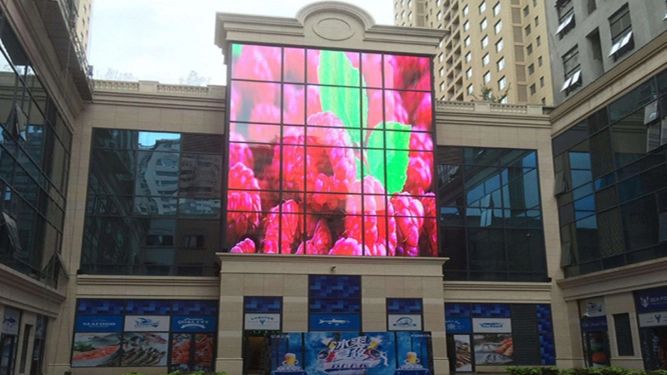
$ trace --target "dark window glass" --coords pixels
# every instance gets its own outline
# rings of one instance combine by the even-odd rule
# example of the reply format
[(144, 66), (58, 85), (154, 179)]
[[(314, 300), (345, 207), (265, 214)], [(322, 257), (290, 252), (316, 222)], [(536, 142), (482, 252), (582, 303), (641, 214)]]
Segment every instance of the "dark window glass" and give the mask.
[[(657, 98), (657, 90), (654, 78), (652, 78), (619, 99), (612, 103), (607, 107), (609, 112), (609, 119), (612, 124), (634, 112), (640, 108), (653, 101)], [(643, 118), (643, 110), (642, 112), (642, 120)]]
[(632, 335), (632, 331), (630, 322), (630, 318), (628, 312), (623, 314), (615, 314), (613, 315), (616, 334), (616, 340), (618, 351), (618, 356), (634, 356), (634, 351)]
[(609, 18), (610, 28), (612, 41), (614, 42), (628, 30), (631, 26), (630, 12), (627, 4), (626, 4)]

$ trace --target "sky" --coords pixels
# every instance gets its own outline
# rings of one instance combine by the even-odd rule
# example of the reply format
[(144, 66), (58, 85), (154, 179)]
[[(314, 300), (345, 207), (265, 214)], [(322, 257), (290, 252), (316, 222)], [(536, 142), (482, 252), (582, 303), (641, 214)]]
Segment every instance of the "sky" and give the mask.
[[(168, 84), (178, 84), (193, 71), (206, 78), (209, 84), (225, 85), (226, 79), (221, 50), (214, 44), (215, 12), (223, 12), (288, 17), (294, 17), (299, 9), (314, 1), (304, 0), (93, 0), (88, 56), (89, 64), (94, 66), (94, 79), (105, 79), (110, 68), (125, 76), (133, 75), (137, 80), (148, 80)], [(354, 0), (355, 4), (369, 12), (378, 24), (393, 24), (393, 0)]]

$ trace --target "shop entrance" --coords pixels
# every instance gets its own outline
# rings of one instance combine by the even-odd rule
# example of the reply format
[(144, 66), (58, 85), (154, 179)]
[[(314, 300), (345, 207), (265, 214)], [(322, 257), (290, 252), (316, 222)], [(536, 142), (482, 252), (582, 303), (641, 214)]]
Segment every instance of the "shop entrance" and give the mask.
[(252, 331), (247, 331), (244, 333), (243, 344), (243, 374), (248, 375), (263, 375), (267, 373), (269, 357), (265, 338), (273, 334), (279, 333), (279, 331), (261, 330), (256, 330)]
[(610, 365), (609, 360), (609, 340), (607, 331), (588, 331), (583, 333), (584, 357), (585, 357), (586, 367), (592, 367), (596, 368), (603, 367), (607, 367)]

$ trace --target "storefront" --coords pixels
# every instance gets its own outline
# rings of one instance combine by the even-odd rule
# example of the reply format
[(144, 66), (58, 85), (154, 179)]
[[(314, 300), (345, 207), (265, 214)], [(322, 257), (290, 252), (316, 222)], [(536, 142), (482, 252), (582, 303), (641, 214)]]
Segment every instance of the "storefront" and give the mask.
[(641, 345), (641, 352), (644, 362), (644, 366), (646, 370), (667, 370), (667, 287), (635, 291), (634, 295), (635, 299)]
[(553, 336), (551, 310), (550, 305), (511, 304), (453, 303), (445, 302), (446, 328), (451, 371), (460, 372), (470, 372), (482, 370), (482, 368), (499, 367), (511, 365), (555, 365), (555, 354)]
[(586, 367), (608, 367), (610, 364), (610, 356), (608, 326), (605, 309), (604, 298), (596, 298), (579, 301), (580, 319), (582, 335), (583, 350)]

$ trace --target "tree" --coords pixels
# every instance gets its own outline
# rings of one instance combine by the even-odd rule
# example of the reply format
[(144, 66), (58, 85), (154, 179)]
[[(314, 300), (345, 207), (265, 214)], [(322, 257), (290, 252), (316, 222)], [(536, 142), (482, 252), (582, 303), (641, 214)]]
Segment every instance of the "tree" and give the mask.
[(493, 89), (488, 87), (485, 85), (481, 86), (480, 94), (479, 98), (473, 94), (470, 94), (477, 100), (484, 101), (488, 101), (494, 103), (501, 103), (508, 95), (510, 88), (509, 83), (507, 89), (502, 93), (497, 96), (493, 94)]
[(119, 81), (137, 81), (137, 79), (132, 73), (124, 72), (120, 72), (115, 69), (109, 68), (104, 76), (105, 81), (106, 80)]
[(192, 70), (188, 75), (187, 77), (180, 77), (179, 79), (179, 83), (184, 85), (188, 85), (201, 86), (206, 85), (211, 81), (211, 77), (204, 77), (199, 75), (196, 71)]

